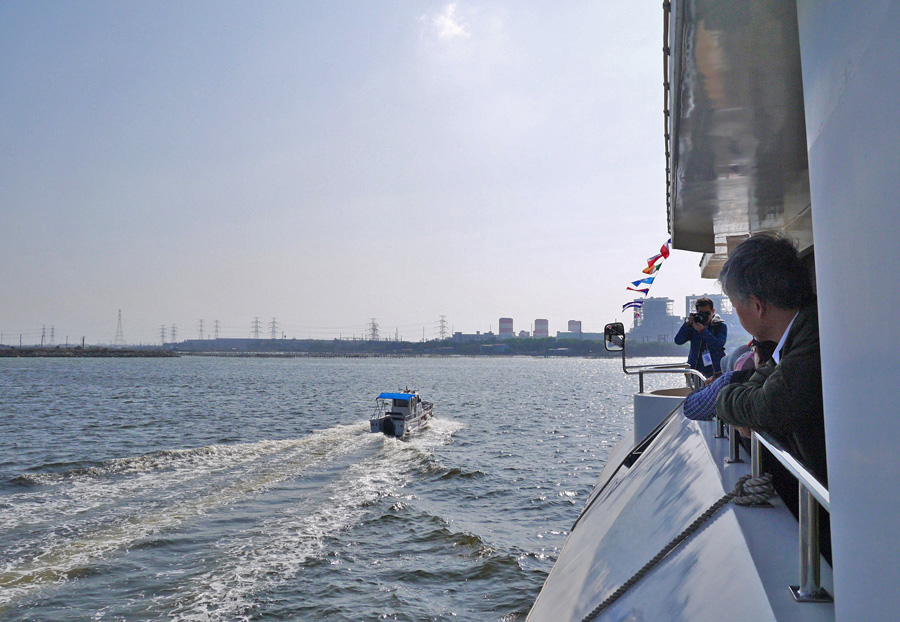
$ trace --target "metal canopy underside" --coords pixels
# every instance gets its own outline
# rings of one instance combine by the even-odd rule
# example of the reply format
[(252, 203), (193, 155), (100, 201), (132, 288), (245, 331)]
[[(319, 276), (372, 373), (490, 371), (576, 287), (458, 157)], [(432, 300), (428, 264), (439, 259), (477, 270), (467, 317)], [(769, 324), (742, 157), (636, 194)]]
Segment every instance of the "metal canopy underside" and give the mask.
[(793, 1), (765, 0), (750, 2), (715, 2), (711, 0), (674, 1), (670, 21), (670, 116), (672, 192), (668, 215), (674, 248), (708, 253), (703, 262), (703, 276), (716, 277), (729, 249), (749, 235), (763, 230), (782, 230), (797, 239), (802, 252), (812, 244), (807, 151), (796, 7)]

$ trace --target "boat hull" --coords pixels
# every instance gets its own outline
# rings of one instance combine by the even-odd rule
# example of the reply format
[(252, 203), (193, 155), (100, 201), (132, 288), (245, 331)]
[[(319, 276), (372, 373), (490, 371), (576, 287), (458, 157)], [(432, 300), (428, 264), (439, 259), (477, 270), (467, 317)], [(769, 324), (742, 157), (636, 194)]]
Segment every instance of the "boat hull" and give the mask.
[(422, 408), (419, 412), (408, 415), (395, 415), (387, 414), (382, 417), (370, 419), (370, 432), (375, 433), (381, 433), (385, 435), (400, 439), (405, 439), (411, 434), (427, 427), (433, 415), (433, 406), (429, 405)]

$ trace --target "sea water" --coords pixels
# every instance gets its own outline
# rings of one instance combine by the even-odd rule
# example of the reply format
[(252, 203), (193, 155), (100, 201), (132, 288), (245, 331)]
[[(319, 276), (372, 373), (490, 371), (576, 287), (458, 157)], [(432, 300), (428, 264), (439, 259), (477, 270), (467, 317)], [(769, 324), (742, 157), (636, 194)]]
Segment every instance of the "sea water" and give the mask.
[[(492, 357), (364, 359), (240, 358), (185, 357), (174, 359), (0, 359), (0, 621), (250, 620), (524, 620), (612, 447), (631, 426), (631, 398), (638, 381), (623, 374), (618, 359)], [(368, 420), (379, 392), (411, 388), (436, 405), (431, 427), (404, 441), (369, 433)]]

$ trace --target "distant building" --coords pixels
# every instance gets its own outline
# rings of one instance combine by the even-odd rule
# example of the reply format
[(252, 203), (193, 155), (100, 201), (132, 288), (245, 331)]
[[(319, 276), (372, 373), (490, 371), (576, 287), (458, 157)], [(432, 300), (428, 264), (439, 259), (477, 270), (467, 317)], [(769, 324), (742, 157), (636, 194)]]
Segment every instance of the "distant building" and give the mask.
[(475, 334), (465, 334), (461, 332), (454, 332), (452, 339), (455, 343), (472, 343), (491, 342), (495, 340), (495, 334), (492, 332), (481, 333), (477, 330)]
[(520, 331), (519, 330), (518, 337), (521, 338), (529, 338), (530, 336), (529, 332), (524, 330)]
[(685, 318), (672, 315), (673, 300), (668, 298), (649, 297), (644, 299), (640, 311), (640, 315), (636, 314), (632, 330), (627, 337), (632, 340), (642, 342), (672, 342)]
[(505, 339), (514, 337), (513, 320), (512, 318), (499, 318), (499, 339)]
[(568, 320), (568, 332), (573, 333), (582, 333), (582, 322), (579, 320)]
[(544, 338), (549, 337), (548, 319), (536, 319), (534, 323), (534, 329), (533, 336), (536, 338)]

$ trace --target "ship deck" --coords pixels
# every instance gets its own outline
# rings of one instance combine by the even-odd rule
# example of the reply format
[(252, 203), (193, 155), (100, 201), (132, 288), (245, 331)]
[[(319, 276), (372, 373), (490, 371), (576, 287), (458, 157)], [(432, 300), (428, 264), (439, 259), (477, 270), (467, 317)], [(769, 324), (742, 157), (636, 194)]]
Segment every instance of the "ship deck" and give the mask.
[[(630, 467), (621, 464), (634, 445), (633, 439), (624, 439), (610, 457), (580, 519), (570, 535), (528, 618), (531, 622), (581, 620), (724, 494), (731, 491), (739, 478), (750, 472), (749, 462), (728, 464), (728, 439), (715, 438), (715, 423), (685, 420), (679, 409)], [(775, 497), (770, 508), (744, 507), (728, 504), (595, 619), (600, 620), (773, 620), (834, 621), (833, 603), (797, 603), (788, 586), (798, 584), (798, 523), (783, 502)], [(822, 560), (822, 586), (833, 594), (831, 568)]]

